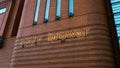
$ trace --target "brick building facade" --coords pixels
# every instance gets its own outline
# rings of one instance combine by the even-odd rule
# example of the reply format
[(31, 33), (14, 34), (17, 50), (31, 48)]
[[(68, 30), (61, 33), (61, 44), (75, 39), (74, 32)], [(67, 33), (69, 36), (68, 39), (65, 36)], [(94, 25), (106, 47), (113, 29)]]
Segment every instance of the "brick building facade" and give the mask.
[(5, 68), (3, 67), (10, 68), (100, 68), (98, 67), (105, 68), (119, 68), (119, 49), (117, 39), (117, 35), (115, 30), (115, 26), (112, 13), (110, 1), (108, 0), (76, 0), (0, 0), (0, 55), (0, 68)]

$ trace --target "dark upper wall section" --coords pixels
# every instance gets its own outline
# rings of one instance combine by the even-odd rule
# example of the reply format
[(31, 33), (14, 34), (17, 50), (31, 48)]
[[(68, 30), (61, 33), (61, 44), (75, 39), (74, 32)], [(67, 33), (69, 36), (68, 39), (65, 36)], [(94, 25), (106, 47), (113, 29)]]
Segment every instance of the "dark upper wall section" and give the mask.
[(6, 0), (4, 1), (0, 0), (1, 2), (0, 3), (0, 7), (2, 7), (6, 6), (7, 9), (5, 13), (0, 14), (0, 37), (2, 35), (4, 38), (4, 43), (2, 48), (0, 48), (0, 68), (9, 67), (10, 63), (13, 50), (14, 45), (15, 43), (16, 37), (10, 36), (12, 35), (12, 31), (16, 33), (16, 31), (13, 31), (18, 29), (13, 27), (16, 27), (16, 24), (19, 24), (19, 21), (22, 11), (21, 11), (24, 4), (24, 0)]
[(7, 21), (9, 13), (11, 7), (12, 1), (10, 0), (9, 1), (7, 0), (3, 1), (1, 1), (0, 4), (0, 8), (6, 8), (6, 11), (5, 12), (0, 14), (0, 36), (4, 36), (3, 35)]

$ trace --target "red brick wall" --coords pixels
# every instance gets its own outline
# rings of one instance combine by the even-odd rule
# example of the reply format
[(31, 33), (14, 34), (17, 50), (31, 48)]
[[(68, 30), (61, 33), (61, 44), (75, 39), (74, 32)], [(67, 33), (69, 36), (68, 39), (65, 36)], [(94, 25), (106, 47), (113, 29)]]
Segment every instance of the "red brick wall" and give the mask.
[(0, 36), (4, 36), (3, 35), (5, 28), (8, 16), (11, 6), (12, 3), (10, 2), (1, 2), (0, 4), (0, 8), (6, 7), (7, 8), (6, 12), (5, 12), (1, 14), (0, 15)]
[(10, 1), (8, 2), (3, 2), (5, 3), (1, 2), (1, 7), (6, 7), (7, 9), (5, 13), (1, 14), (0, 15), (0, 36), (4, 37), (4, 42), (3, 46), (4, 47), (0, 48), (0, 66), (1, 68), (4, 67), (9, 67), (11, 60), (11, 58), (13, 50), (15, 40), (14, 36), (13, 38), (8, 37), (10, 38), (5, 37), (7, 36), (4, 36), (4, 34), (6, 30), (6, 28), (5, 28), (7, 23), (10, 23), (8, 22), (7, 22), (10, 10), (12, 2)]
[(11, 58), (13, 50), (15, 40), (14, 36), (13, 38), (6, 38), (4, 41), (4, 43), (3, 48), (0, 48), (0, 67), (5, 66), (9, 66), (11, 61)]
[[(48, 23), (43, 23), (44, 12), (45, 6), (45, 0), (41, 0), (41, 5), (39, 13), (39, 17), (37, 25), (32, 26), (33, 21), (35, 6), (35, 0), (25, 0), (25, 3), (22, 16), (20, 25), (17, 37), (16, 43), (14, 49), (12, 58), (11, 67), (20, 68), (61, 68), (65, 67), (72, 68), (78, 68), (82, 67), (86, 68), (90, 67), (95, 68), (100, 67), (109, 68), (113, 68), (115, 67), (114, 60), (113, 56), (114, 56), (112, 51), (113, 51), (111, 43), (111, 39), (109, 33), (109, 32), (106, 15), (105, 8), (104, 0), (79, 0), (74, 0), (74, 8), (75, 13), (73, 17), (68, 17), (68, 12), (67, 14), (68, 9), (67, 8), (67, 4), (68, 0), (62, 0), (61, 17), (61, 19), (57, 21), (55, 19), (55, 0), (51, 0), (50, 12), (49, 17)], [(17, 48), (19, 47), (18, 42), (21, 38), (27, 37), (35, 35), (39, 35), (45, 37), (46, 37), (48, 33), (61, 32), (68, 31), (73, 29), (77, 29), (78, 28), (89, 28), (90, 30), (87, 37), (85, 38), (75, 38), (65, 39), (65, 42), (63, 43), (62, 44), (59, 40), (50, 42), (46, 41), (42, 41), (40, 44), (36, 46), (35, 44), (36, 43), (27, 45), (27, 46), (34, 45), (30, 47)]]
[[(16, 13), (18, 9), (19, 3), (20, 0), (14, 1), (9, 1), (11, 0), (7, 1), (6, 0), (3, 4), (2, 2), (2, 6), (6, 6), (7, 7), (7, 11), (5, 13), (1, 14), (0, 15), (0, 24), (1, 28), (0, 26), (1, 30), (0, 28), (0, 35), (5, 38), (4, 39), (3, 47), (1, 48), (0, 49), (0, 68), (6, 67), (10, 67), (10, 64), (12, 56), (13, 48), (15, 43), (16, 37), (15, 36), (13, 37), (11, 36), (13, 28), (13, 26), (15, 22)], [(1, 24), (2, 22), (3, 24), (1, 26)], [(0, 4), (1, 6), (1, 2)]]

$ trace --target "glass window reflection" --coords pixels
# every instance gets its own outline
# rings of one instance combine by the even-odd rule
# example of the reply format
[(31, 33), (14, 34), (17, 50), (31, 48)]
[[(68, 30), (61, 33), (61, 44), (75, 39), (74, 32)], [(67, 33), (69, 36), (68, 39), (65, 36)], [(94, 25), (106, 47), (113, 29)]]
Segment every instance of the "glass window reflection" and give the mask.
[(37, 24), (38, 17), (39, 13), (40, 4), (40, 0), (37, 0), (36, 2), (36, 6), (34, 16), (33, 25)]
[(120, 43), (120, 0), (111, 0), (111, 3), (114, 16), (114, 20), (116, 25), (117, 34), (119, 41), (119, 45)]
[(74, 0), (68, 0), (68, 14), (70, 17), (74, 15)]
[(0, 14), (3, 13), (5, 13), (7, 9), (5, 6), (4, 8), (0, 8)]
[(60, 19), (61, 7), (61, 0), (56, 0), (56, 19), (59, 20)]
[(50, 5), (50, 0), (46, 0), (46, 4), (44, 16), (44, 23), (48, 22), (49, 11)]

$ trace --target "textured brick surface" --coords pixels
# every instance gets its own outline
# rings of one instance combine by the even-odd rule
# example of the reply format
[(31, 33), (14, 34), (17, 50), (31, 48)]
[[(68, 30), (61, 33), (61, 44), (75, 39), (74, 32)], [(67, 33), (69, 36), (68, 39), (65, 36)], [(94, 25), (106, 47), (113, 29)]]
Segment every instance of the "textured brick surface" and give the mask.
[(11, 61), (11, 58), (13, 50), (15, 40), (14, 36), (13, 38), (9, 38), (4, 40), (4, 43), (3, 48), (0, 49), (0, 55), (1, 53), (0, 58), (0, 67), (3, 66), (9, 66)]
[(66, 39), (64, 43), (62, 43), (58, 40), (59, 41), (46, 42), (42, 42), (36, 46), (34, 45), (36, 44), (31, 44), (34, 46), (29, 47), (17, 48), (17, 41), (16, 44), (15, 49), (12, 57), (12, 61), (11, 66), (15, 67), (16, 68), (40, 68), (40, 67), (45, 68), (60, 68), (64, 67), (73, 68), (86, 67), (84, 68), (90, 67), (94, 68), (93, 67), (97, 68), (99, 67), (110, 68), (114, 68), (114, 62), (112, 50), (111, 45), (110, 38), (107, 25), (107, 19), (105, 14), (105, 10), (104, 1), (102, 0), (86, 0), (88, 1), (82, 0), (74, 0), (74, 12), (75, 12), (73, 17), (68, 17), (68, 0), (62, 0), (61, 15), (61, 19), (59, 20), (55, 20), (55, 13), (56, 5), (54, 0), (51, 0), (50, 11), (49, 15), (49, 19), (47, 23), (43, 23), (44, 12), (45, 6), (45, 1), (42, 0), (41, 3), (42, 4), (40, 8), (39, 15), (39, 17), (37, 25), (34, 26), (32, 25), (34, 13), (35, 1), (31, 0), (26, 0), (21, 21), (20, 27), (18, 33), (17, 38), (18, 42), (20, 38), (36, 35), (41, 35), (43, 36), (49, 34), (47, 33), (51, 33), (63, 31), (69, 31), (70, 29), (85, 28), (89, 28), (90, 30), (87, 37), (85, 38), (76, 38)]
[[(4, 38), (5, 36), (4, 48), (0, 49), (0, 54), (1, 52), (0, 59), (0, 66), (5, 66), (10, 64), (11, 68), (101, 68), (99, 67), (106, 68), (115, 68), (114, 57), (113, 50), (111, 42), (111, 38), (109, 32), (108, 23), (106, 15), (105, 4), (104, 0), (78, 0), (74, 0), (74, 16), (72, 17), (68, 17), (68, 0), (62, 0), (61, 11), (61, 19), (59, 20), (55, 20), (56, 0), (50, 0), (51, 2), (49, 14), (49, 19), (47, 23), (43, 23), (44, 12), (45, 8), (46, 0), (41, 0), (41, 3), (39, 13), (38, 21), (36, 25), (32, 25), (33, 21), (35, 8), (36, 4), (36, 0), (25, 0), (24, 5), (22, 16), (20, 22), (19, 28), (17, 36), (13, 37), (11, 37), (11, 35), (15, 21), (19, 4), (21, 0), (15, 0), (13, 7), (10, 8), (16, 10), (12, 12), (11, 11), (7, 21), (7, 27), (2, 31), (6, 30), (3, 34)], [(72, 38), (66, 39), (65, 39), (64, 43), (59, 40), (54, 41), (50, 42), (46, 41), (43, 41), (38, 44), (35, 43), (27, 45), (31, 47), (26, 47), (18, 48), (18, 42), (21, 38), (40, 35), (44, 37), (45, 39), (48, 34), (48, 33), (63, 32), (72, 30), (80, 28), (79, 29), (85, 28), (89, 28), (90, 29), (87, 36), (85, 38), (81, 37), (77, 38)], [(3, 16), (1, 14), (0, 18), (1, 20)], [(0, 23), (1, 25), (1, 21), (0, 19)]]
[[(16, 37), (12, 37), (11, 34), (12, 34), (13, 26), (15, 21), (15, 17), (18, 9), (19, 3), (20, 0), (17, 0), (17, 2), (13, 2), (9, 0), (9, 1), (3, 3), (2, 1), (2, 5), (3, 4), (2, 6), (0, 2), (0, 7), (5, 7), (6, 5), (7, 11), (5, 13), (1, 14), (0, 15), (0, 36), (4, 37), (4, 43), (2, 48), (0, 48), (0, 68), (2, 68), (6, 67), (7, 68), (8, 67), (9, 68), (12, 56), (13, 48), (15, 43)], [(2, 26), (1, 24), (2, 22)]]

